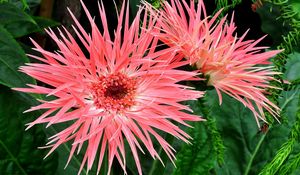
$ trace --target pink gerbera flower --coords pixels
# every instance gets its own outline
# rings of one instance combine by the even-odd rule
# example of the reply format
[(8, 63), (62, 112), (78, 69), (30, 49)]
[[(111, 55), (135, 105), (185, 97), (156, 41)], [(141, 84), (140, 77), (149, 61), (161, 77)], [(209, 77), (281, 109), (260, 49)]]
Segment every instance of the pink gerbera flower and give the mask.
[[(85, 164), (87, 164), (87, 171), (91, 169), (97, 153), (99, 153), (98, 170), (99, 174), (105, 151), (107, 149), (109, 166), (108, 175), (110, 173), (113, 160), (115, 156), (126, 174), (125, 141), (127, 141), (140, 175), (142, 172), (137, 150), (143, 151), (140, 142), (148, 150), (152, 157), (161, 160), (153, 145), (152, 137), (156, 139), (171, 160), (175, 158), (173, 149), (157, 131), (163, 131), (186, 142), (190, 137), (173, 122), (177, 122), (186, 125), (185, 121), (197, 121), (204, 120), (199, 117), (182, 112), (186, 110), (191, 111), (189, 107), (178, 102), (189, 100), (194, 100), (202, 96), (202, 92), (192, 90), (191, 88), (177, 83), (181, 81), (195, 79), (196, 72), (187, 72), (173, 69), (189, 63), (185, 61), (179, 61), (172, 48), (159, 51), (156, 51), (158, 39), (153, 38), (148, 30), (152, 30), (155, 18), (146, 16), (140, 18), (142, 13), (146, 13), (140, 8), (131, 25), (129, 23), (129, 7), (124, 3), (118, 17), (118, 24), (113, 40), (109, 34), (104, 6), (99, 4), (99, 8), (103, 30), (99, 31), (93, 19), (84, 5), (83, 7), (91, 24), (92, 31), (91, 36), (86, 32), (75, 17), (71, 14), (78, 29), (74, 28), (75, 32), (85, 48), (88, 54), (86, 55), (66, 29), (59, 31), (61, 39), (49, 28), (47, 32), (59, 47), (59, 52), (52, 53), (43, 49), (33, 41), (37, 51), (41, 53), (43, 57), (29, 55), (41, 63), (29, 63), (25, 66), (21, 67), (21, 71), (47, 85), (47, 87), (28, 84), (29, 88), (15, 88), (15, 90), (32, 93), (43, 94), (56, 97), (56, 99), (47, 101), (40, 100), (41, 104), (30, 109), (26, 112), (43, 109), (46, 111), (33, 122), (28, 124), (28, 128), (41, 123), (48, 123), (47, 127), (54, 124), (70, 121), (74, 122), (70, 126), (50, 138), (48, 147), (52, 148), (47, 156), (62, 144), (68, 141), (72, 141), (72, 148), (69, 155), (68, 164), (76, 149), (80, 150), (85, 142), (87, 148), (79, 172), (80, 173)], [(141, 25), (144, 30), (139, 30)]]
[(247, 32), (239, 38), (234, 33), (236, 27), (233, 21), (233, 17), (229, 24), (226, 23), (226, 17), (217, 22), (217, 19), (221, 11), (211, 18), (207, 17), (203, 0), (199, 0), (196, 6), (193, 0), (190, 1), (190, 5), (183, 1), (175, 0), (171, 0), (169, 4), (166, 0), (159, 12), (148, 4), (153, 15), (160, 15), (157, 25), (161, 29), (162, 33), (153, 33), (169, 46), (177, 48), (178, 52), (184, 57), (189, 60), (190, 64), (195, 66), (207, 79), (208, 85), (214, 86), (218, 94), (220, 103), (222, 103), (222, 97), (221, 92), (228, 94), (242, 103), (252, 111), (258, 123), (258, 117), (265, 122), (264, 109), (271, 113), (274, 117), (278, 116), (279, 108), (268, 99), (264, 95), (266, 88), (277, 88), (272, 86), (268, 85), (269, 81), (274, 79), (272, 76), (279, 73), (273, 71), (268, 59), (280, 52), (279, 50), (265, 52), (261, 52), (268, 47), (258, 47), (256, 46), (264, 37), (256, 41), (250, 40), (244, 40)]

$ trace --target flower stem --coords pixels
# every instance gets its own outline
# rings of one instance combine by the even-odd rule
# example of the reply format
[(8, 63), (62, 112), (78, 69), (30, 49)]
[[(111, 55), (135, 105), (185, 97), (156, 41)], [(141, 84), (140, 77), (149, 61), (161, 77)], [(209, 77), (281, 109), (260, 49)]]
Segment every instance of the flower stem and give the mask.
[[(153, 162), (153, 163), (149, 172), (149, 175), (153, 175), (159, 162), (158, 158), (157, 160), (156, 158)], [(162, 147), (160, 147), (158, 151), (158, 155), (161, 155), (162, 149)]]
[[(256, 155), (264, 140), (267, 134), (266, 132), (265, 134), (263, 134), (258, 143), (256, 146), (256, 147), (252, 155), (251, 156), (251, 157), (247, 165), (244, 175), (248, 175), (252, 165), (254, 159)], [(271, 125), (270, 124), (269, 129), (271, 129)]]
[[(167, 165), (168, 157), (167, 155), (163, 150), (161, 146), (158, 151), (158, 155), (160, 156), (162, 161), (163, 161), (165, 165), (163, 166), (158, 159), (156, 159), (154, 160), (150, 170), (148, 174), (149, 175), (154, 175), (158, 174), (162, 175), (164, 174), (166, 163)], [(174, 140), (175, 137), (173, 135), (167, 134), (167, 137), (166, 135), (165, 139), (171, 146), (173, 144)]]

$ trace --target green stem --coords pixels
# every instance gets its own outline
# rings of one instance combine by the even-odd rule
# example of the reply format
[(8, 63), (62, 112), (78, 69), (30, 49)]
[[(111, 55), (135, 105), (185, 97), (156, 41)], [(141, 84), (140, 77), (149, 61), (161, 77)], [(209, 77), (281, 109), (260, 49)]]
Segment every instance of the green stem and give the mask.
[(2, 145), (2, 146), (11, 158), (11, 160), (15, 163), (22, 173), (22, 174), (27, 175), (26, 171), (23, 169), (18, 160), (10, 151), (6, 146), (4, 142), (1, 140), (0, 141), (0, 145)]
[[(149, 175), (153, 175), (158, 174), (163, 175), (164, 173), (165, 167), (168, 160), (168, 157), (166, 153), (164, 152), (162, 147), (160, 147), (158, 151), (158, 154), (163, 162), (165, 162), (165, 166), (162, 165), (158, 159), (156, 159), (154, 160), (150, 170), (148, 174)], [(176, 138), (172, 135), (168, 134), (165, 136), (165, 140), (171, 145), (172, 145), (175, 139), (173, 138)]]
[[(149, 172), (149, 175), (153, 175), (159, 162), (158, 158), (157, 160), (156, 158), (153, 163)], [(158, 151), (158, 155), (161, 155), (162, 151), (162, 147), (160, 147)]]
[[(256, 146), (256, 147), (252, 155), (251, 156), (251, 157), (247, 165), (244, 175), (248, 175), (252, 165), (254, 159), (256, 155), (264, 140), (267, 134), (266, 132), (260, 139), (257, 145)], [(268, 128), (271, 129), (271, 126)]]

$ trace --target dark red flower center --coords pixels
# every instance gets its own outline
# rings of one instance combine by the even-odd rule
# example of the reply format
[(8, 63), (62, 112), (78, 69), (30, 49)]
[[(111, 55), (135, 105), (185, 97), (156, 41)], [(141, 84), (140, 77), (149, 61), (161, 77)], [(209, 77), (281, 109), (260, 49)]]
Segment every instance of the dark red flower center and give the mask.
[(128, 91), (129, 90), (125, 87), (123, 86), (125, 85), (114, 85), (107, 87), (107, 88), (104, 94), (105, 97), (110, 97), (114, 99), (121, 99), (125, 97)]
[(98, 82), (96, 82), (92, 83), (91, 87), (94, 103), (95, 106), (99, 109), (103, 109), (107, 111), (115, 112), (119, 112), (125, 109), (127, 109), (134, 105), (134, 98), (136, 90), (136, 86), (137, 84), (135, 79), (128, 77), (128, 76), (121, 73), (115, 73), (105, 76), (100, 76)]

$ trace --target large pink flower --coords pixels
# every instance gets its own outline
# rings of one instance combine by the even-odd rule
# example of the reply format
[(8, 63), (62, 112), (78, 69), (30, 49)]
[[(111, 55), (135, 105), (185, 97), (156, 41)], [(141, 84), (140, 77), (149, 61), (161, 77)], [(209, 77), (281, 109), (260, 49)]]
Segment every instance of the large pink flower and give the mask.
[(98, 150), (99, 152), (98, 174), (101, 167), (105, 151), (108, 150), (109, 174), (115, 156), (126, 174), (125, 155), (125, 139), (128, 142), (139, 173), (142, 174), (142, 172), (137, 150), (143, 150), (140, 144), (142, 142), (153, 158), (160, 159), (151, 139), (155, 138), (172, 161), (175, 157), (173, 148), (159, 134), (159, 130), (172, 135), (186, 142), (190, 137), (173, 122), (177, 122), (186, 125), (185, 121), (201, 121), (200, 117), (189, 114), (182, 111), (191, 111), (189, 107), (178, 102), (189, 100), (194, 100), (202, 96), (202, 92), (192, 90), (190, 87), (177, 83), (181, 81), (195, 79), (197, 72), (187, 72), (174, 69), (189, 63), (185, 61), (178, 61), (178, 57), (171, 48), (157, 51), (157, 40), (148, 32), (153, 29), (154, 17), (142, 16), (144, 12), (141, 8), (130, 26), (129, 21), (129, 13), (128, 6), (124, 3), (118, 17), (118, 24), (113, 40), (109, 34), (105, 11), (103, 5), (98, 5), (103, 29), (102, 33), (97, 27), (93, 19), (84, 5), (83, 7), (91, 24), (92, 31), (90, 36), (71, 13), (77, 27), (74, 29), (87, 54), (82, 50), (67, 30), (59, 31), (61, 40), (50, 28), (47, 32), (59, 47), (59, 52), (52, 53), (43, 49), (33, 41), (37, 51), (41, 53), (43, 57), (29, 55), (41, 63), (29, 63), (25, 66), (21, 67), (21, 71), (47, 85), (47, 87), (29, 84), (30, 88), (14, 88), (17, 90), (30, 93), (45, 94), (56, 97), (56, 99), (47, 101), (41, 100), (41, 104), (32, 108), (28, 111), (44, 109), (46, 111), (38, 118), (29, 124), (28, 128), (41, 123), (48, 123), (47, 127), (54, 124), (70, 121), (74, 122), (70, 126), (50, 138), (49, 147), (52, 148), (47, 156), (59, 146), (69, 140), (72, 144), (68, 164), (76, 149), (80, 150), (85, 142), (87, 145), (79, 174), (86, 163), (87, 169), (91, 169)]
[(236, 27), (232, 19), (228, 25), (226, 17), (218, 21), (217, 19), (221, 11), (211, 18), (207, 16), (203, 0), (199, 0), (196, 6), (193, 0), (188, 5), (185, 1), (171, 0), (169, 4), (166, 0), (163, 6), (159, 11), (147, 4), (153, 15), (161, 15), (157, 23), (157, 27), (161, 29), (161, 33), (152, 32), (161, 40), (171, 47), (177, 48), (178, 52), (188, 59), (191, 65), (196, 66), (199, 71), (207, 78), (208, 85), (214, 86), (218, 94), (220, 103), (222, 103), (222, 97), (221, 92), (228, 94), (242, 103), (252, 111), (255, 117), (257, 122), (259, 122), (258, 118), (265, 121), (264, 109), (271, 113), (274, 117), (278, 116), (279, 108), (268, 99), (264, 95), (267, 88), (277, 88), (267, 85), (269, 81), (274, 79), (273, 75), (279, 73), (273, 71), (268, 59), (280, 52), (279, 50), (264, 52), (267, 47), (260, 47), (256, 46), (263, 38), (256, 41), (250, 40), (244, 40), (247, 32), (239, 38), (234, 33)]

